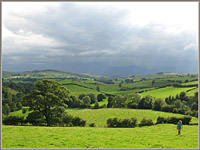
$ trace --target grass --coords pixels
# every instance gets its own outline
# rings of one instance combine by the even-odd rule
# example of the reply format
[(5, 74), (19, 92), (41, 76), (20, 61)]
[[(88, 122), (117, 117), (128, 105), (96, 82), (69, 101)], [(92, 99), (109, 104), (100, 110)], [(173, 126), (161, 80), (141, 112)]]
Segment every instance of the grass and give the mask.
[[(160, 116), (165, 117), (165, 118), (174, 116), (179, 117), (184, 116), (184, 115), (173, 113), (157, 111), (142, 109), (137, 109), (119, 108), (112, 108), (94, 109), (81, 109), (75, 108), (73, 109), (67, 109), (66, 111), (73, 116), (76, 116), (81, 118), (87, 120), (86, 126), (87, 126), (91, 123), (95, 123), (96, 127), (104, 127), (107, 125), (106, 122), (108, 118), (115, 118), (113, 117), (122, 118), (129, 118), (133, 117), (137, 118), (138, 124), (145, 116), (145, 118), (149, 118), (153, 120), (153, 122), (156, 122), (158, 116)], [(21, 110), (13, 112), (11, 112), (10, 115), (21, 116), (25, 116), (25, 117), (29, 114), (27, 113), (23, 114)], [(191, 121), (192, 123), (196, 123), (198, 122), (198, 118), (194, 117), (193, 116)]]
[[(138, 122), (139, 123), (144, 117), (149, 118), (153, 120), (153, 122), (156, 122), (158, 116), (168, 117), (175, 116), (179, 117), (184, 116), (184, 115), (172, 113), (157, 111), (150, 110), (136, 109), (117, 108), (106, 108), (102, 109), (67, 109), (67, 112), (72, 115), (75, 116), (77, 116), (83, 119), (87, 120), (87, 126), (91, 123), (95, 123), (97, 127), (103, 127), (107, 125), (106, 122), (108, 118), (115, 118), (113, 117), (122, 118), (129, 118), (133, 117), (137, 118)], [(198, 122), (198, 120), (196, 117), (192, 117), (192, 121), (190, 122)]]
[(191, 85), (198, 84), (198, 81), (194, 81), (190, 82), (183, 83), (180, 85)]
[(197, 88), (195, 89), (194, 89), (188, 92), (187, 93), (188, 96), (194, 96), (195, 93), (198, 92), (198, 88)]
[(169, 95), (173, 96), (177, 96), (176, 95), (181, 93), (183, 91), (185, 92), (190, 89), (192, 89), (195, 87), (186, 87), (182, 88), (172, 87), (165, 87), (167, 88), (162, 88), (154, 90), (148, 91), (140, 94), (143, 96), (143, 97), (147, 95), (151, 95), (157, 98), (165, 98), (171, 96)]
[(198, 148), (198, 126), (192, 126), (184, 125), (181, 136), (177, 135), (176, 125), (168, 124), (158, 124), (160, 125), (131, 128), (100, 128), (78, 127), (46, 127), (24, 126), (2, 126), (2, 147), (5, 148)]

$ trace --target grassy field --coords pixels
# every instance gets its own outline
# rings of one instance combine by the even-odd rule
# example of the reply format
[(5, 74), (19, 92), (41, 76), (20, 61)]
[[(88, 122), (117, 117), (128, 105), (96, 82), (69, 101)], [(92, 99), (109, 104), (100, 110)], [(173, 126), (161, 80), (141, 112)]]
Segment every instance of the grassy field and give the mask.
[(190, 82), (183, 83), (180, 85), (191, 85), (198, 84), (198, 81), (194, 81)]
[[(87, 122), (86, 126), (87, 126), (91, 123), (95, 123), (96, 127), (106, 127), (106, 122), (108, 118), (115, 118), (113, 117), (122, 118), (130, 118), (132, 117), (137, 118), (138, 124), (144, 118), (148, 118), (153, 120), (153, 122), (156, 122), (158, 116), (166, 117), (170, 117), (174, 116), (179, 117), (184, 116), (184, 115), (166, 112), (157, 111), (141, 109), (137, 109), (119, 108), (112, 108), (94, 109), (78, 109), (74, 108), (76, 109), (67, 109), (66, 111), (73, 116), (76, 116), (81, 118), (87, 120)], [(28, 113), (23, 114), (21, 109), (18, 111), (9, 113), (11, 114), (9, 115), (22, 116), (27, 116)], [(197, 123), (198, 121), (199, 120), (195, 117), (192, 117), (191, 123)]]
[(23, 126), (2, 126), (2, 147), (5, 148), (198, 148), (198, 126), (194, 125), (194, 126), (183, 125), (182, 136), (177, 135), (176, 125), (166, 124), (158, 124), (160, 125), (131, 128), (100, 128), (78, 127), (45, 127)]
[(188, 92), (187, 93), (188, 96), (194, 96), (195, 93), (198, 92), (198, 88), (197, 88), (195, 89), (194, 89)]
[[(74, 116), (77, 116), (86, 120), (87, 120), (87, 126), (91, 123), (95, 123), (97, 127), (102, 127), (106, 126), (106, 122), (108, 118), (115, 118), (113, 117), (122, 118), (129, 118), (133, 117), (137, 118), (138, 122), (138, 123), (145, 117), (151, 119), (155, 122), (156, 122), (158, 116), (169, 117), (175, 116), (180, 117), (184, 115), (178, 114), (170, 113), (158, 111), (149, 110), (137, 109), (116, 108), (105, 108), (103, 109), (67, 109), (67, 112), (70, 114)], [(198, 122), (198, 119), (195, 117), (193, 117), (191, 122)]]
[(140, 94), (143, 96), (150, 95), (151, 95), (157, 98), (165, 98), (171, 96), (169, 95), (173, 96), (177, 96), (176, 95), (181, 93), (182, 91), (187, 92), (185, 91), (195, 88), (193, 87), (186, 87), (182, 88), (172, 87), (165, 87), (167, 88), (162, 88), (154, 90), (148, 91)]

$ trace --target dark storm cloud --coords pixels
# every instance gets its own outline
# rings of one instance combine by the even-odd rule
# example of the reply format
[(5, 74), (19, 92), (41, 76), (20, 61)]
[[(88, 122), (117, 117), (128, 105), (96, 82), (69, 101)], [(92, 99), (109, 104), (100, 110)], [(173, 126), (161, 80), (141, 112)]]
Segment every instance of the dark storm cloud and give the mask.
[[(176, 34), (167, 33), (166, 30), (167, 26), (160, 24), (150, 24), (144, 27), (137, 27), (126, 24), (123, 23), (124, 18), (129, 12), (127, 11), (107, 9), (90, 8), (75, 4), (76, 3), (62, 3), (59, 8), (48, 7), (48, 11), (39, 15), (29, 14), (11, 14), (16, 19), (13, 23), (12, 18), (4, 19), (4, 26), (16, 36), (3, 39), (3, 70), (31, 70), (39, 68), (44, 69), (51, 68), (79, 72), (98, 74), (120, 74), (118, 70), (125, 68), (122, 74), (147, 73), (162, 71), (185, 72), (197, 72), (198, 60), (197, 54), (198, 54), (196, 37), (196, 33), (183, 32)], [(28, 63), (30, 65), (24, 65)]]

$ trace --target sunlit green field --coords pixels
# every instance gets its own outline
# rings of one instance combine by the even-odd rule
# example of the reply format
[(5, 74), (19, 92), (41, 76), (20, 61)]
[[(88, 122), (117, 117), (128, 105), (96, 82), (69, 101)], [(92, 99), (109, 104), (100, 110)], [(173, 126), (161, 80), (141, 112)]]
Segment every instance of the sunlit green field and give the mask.
[(192, 90), (187, 93), (188, 96), (194, 96), (195, 93), (198, 92), (198, 88)]
[(151, 95), (157, 98), (165, 98), (171, 96), (169, 95), (173, 96), (177, 96), (176, 95), (181, 93), (182, 91), (187, 92), (185, 91), (195, 88), (193, 87), (186, 87), (182, 88), (172, 87), (165, 87), (167, 88), (162, 88), (154, 90), (148, 91), (140, 94), (143, 96), (150, 95)]
[[(87, 126), (91, 123), (95, 123), (96, 127), (106, 127), (106, 122), (108, 118), (115, 118), (113, 117), (121, 118), (131, 118), (133, 117), (137, 119), (139, 121), (136, 123), (140, 123), (140, 122), (143, 118), (147, 118), (152, 119), (154, 123), (155, 123), (159, 115), (160, 116), (167, 118), (168, 117), (179, 117), (184, 116), (184, 115), (173, 113), (168, 112), (156, 111), (144, 109), (137, 109), (119, 108), (112, 108), (94, 109), (78, 109), (74, 108), (76, 109), (67, 109), (66, 111), (73, 116), (76, 116), (81, 118), (87, 120), (86, 126)], [(21, 110), (18, 111), (9, 113), (11, 114), (9, 115), (22, 116), (27, 116), (28, 113), (24, 114), (23, 114)], [(191, 121), (192, 123), (196, 123), (198, 122), (198, 118), (194, 117), (193, 116)]]
[[(179, 117), (184, 116), (184, 115), (172, 113), (158, 111), (139, 109), (135, 109), (117, 108), (105, 108), (103, 109), (67, 109), (67, 112), (72, 115), (75, 116), (77, 116), (86, 120), (87, 120), (87, 126), (91, 123), (95, 123), (97, 127), (102, 127), (106, 126), (106, 122), (108, 118), (115, 118), (113, 117), (122, 118), (133, 118), (131, 117), (137, 118), (138, 122), (138, 123), (144, 118), (148, 118), (153, 120), (153, 122), (156, 122), (158, 116), (166, 117), (170, 117), (174, 116)], [(190, 121), (194, 123), (199, 121), (198, 120), (196, 117), (192, 117), (192, 121)]]
[(161, 124), (153, 126), (148, 126), (132, 128), (106, 128), (72, 127), (45, 127), (23, 126), (2, 126), (2, 147), (5, 148), (198, 148), (198, 126), (194, 125), (194, 126), (183, 125), (182, 136), (177, 135), (176, 125), (166, 124)]

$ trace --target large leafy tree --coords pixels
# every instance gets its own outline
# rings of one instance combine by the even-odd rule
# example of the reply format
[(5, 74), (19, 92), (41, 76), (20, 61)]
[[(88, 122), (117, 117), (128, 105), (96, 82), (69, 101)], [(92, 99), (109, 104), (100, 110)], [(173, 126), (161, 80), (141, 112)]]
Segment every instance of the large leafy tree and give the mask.
[(67, 107), (68, 106), (64, 103), (69, 100), (68, 93), (69, 95), (69, 91), (67, 89), (57, 82), (53, 80), (49, 80), (45, 79), (46, 80), (40, 80), (36, 82), (36, 90), (32, 91), (31, 94), (26, 95), (24, 98), (25, 103), (30, 107), (30, 110), (33, 110), (33, 113), (40, 113), (41, 118), (43, 118), (47, 126), (49, 126), (53, 124), (58, 121), (64, 113)]

